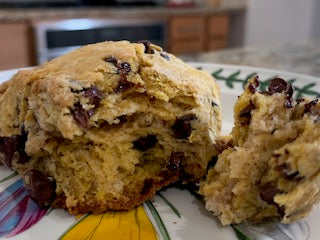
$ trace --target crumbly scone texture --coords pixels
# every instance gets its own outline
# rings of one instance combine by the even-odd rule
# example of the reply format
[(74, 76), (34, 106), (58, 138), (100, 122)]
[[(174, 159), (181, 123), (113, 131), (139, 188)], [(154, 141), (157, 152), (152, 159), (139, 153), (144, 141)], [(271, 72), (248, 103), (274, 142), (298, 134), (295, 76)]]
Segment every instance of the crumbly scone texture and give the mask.
[(209, 74), (191, 67), (172, 55), (165, 52), (159, 47), (148, 42), (134, 43), (121, 41), (117, 42), (104, 42), (85, 46), (33, 69), (18, 72), (13, 78), (0, 86), (0, 161), (18, 172), (23, 178), (31, 196), (41, 205), (50, 205), (66, 208), (72, 214), (92, 211), (98, 213), (110, 209), (129, 209), (153, 197), (156, 191), (172, 182), (180, 180), (184, 182), (196, 182), (204, 176), (207, 164), (215, 153), (215, 140), (220, 131), (221, 119), (219, 92), (216, 82)]
[(251, 80), (246, 87), (244, 92), (237, 100), (234, 109), (235, 126), (232, 131), (231, 145), (220, 154), (214, 167), (210, 169), (205, 181), (200, 184), (200, 193), (204, 196), (207, 209), (219, 217), (223, 225), (248, 221), (259, 221), (272, 217), (279, 217), (283, 223), (289, 223), (307, 216), (320, 198), (320, 104), (317, 99), (313, 100), (304, 99), (292, 100), (293, 88), (282, 79), (278, 78), (272, 80), (267, 91), (257, 92), (259, 82), (257, 77)]

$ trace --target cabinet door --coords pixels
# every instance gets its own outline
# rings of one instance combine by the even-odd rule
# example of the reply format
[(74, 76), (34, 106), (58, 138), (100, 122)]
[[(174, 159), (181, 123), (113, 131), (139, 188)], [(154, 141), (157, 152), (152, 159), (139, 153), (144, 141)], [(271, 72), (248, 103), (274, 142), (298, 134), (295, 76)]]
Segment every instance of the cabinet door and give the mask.
[(207, 50), (213, 50), (223, 48), (227, 46), (228, 35), (229, 31), (229, 16), (224, 14), (220, 15), (217, 15), (209, 17), (209, 29), (208, 33)]
[(186, 39), (199, 38), (203, 38), (203, 35), (205, 27), (205, 21), (204, 17), (198, 16), (186, 16), (182, 17), (175, 17), (171, 18), (170, 23), (170, 36), (174, 39)]
[(201, 16), (178, 16), (170, 19), (169, 24), (169, 51), (175, 54), (179, 54), (200, 52), (204, 50), (205, 30), (205, 17)]
[(31, 60), (30, 54), (30, 50), (29, 31), (27, 23), (0, 23), (0, 70), (15, 68), (30, 66)]

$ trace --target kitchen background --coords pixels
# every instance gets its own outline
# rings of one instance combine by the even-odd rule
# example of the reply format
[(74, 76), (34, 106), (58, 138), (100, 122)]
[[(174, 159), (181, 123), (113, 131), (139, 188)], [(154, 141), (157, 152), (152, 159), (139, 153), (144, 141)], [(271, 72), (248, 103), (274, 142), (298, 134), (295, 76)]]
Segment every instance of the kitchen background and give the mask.
[(147, 39), (162, 46), (168, 51), (181, 56), (184, 60), (194, 61), (237, 64), (258, 66), (288, 70), (293, 69), (297, 72), (320, 76), (320, 1), (316, 0), (179, 0), (162, 1), (158, 0), (57, 0), (0, 0), (0, 70), (31, 66), (44, 62), (84, 44), (107, 40), (128, 39), (132, 41)]

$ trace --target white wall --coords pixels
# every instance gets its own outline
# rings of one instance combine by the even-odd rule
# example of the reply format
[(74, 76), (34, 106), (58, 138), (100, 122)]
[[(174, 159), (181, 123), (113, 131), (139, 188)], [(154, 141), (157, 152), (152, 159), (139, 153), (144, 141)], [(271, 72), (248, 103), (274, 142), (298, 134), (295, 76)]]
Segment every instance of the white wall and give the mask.
[(314, 6), (313, 9), (313, 22), (311, 31), (311, 37), (320, 39), (320, 2), (319, 0), (315, 0)]
[(248, 8), (246, 18), (246, 23), (244, 45), (274, 44), (275, 43), (292, 41), (297, 42), (305, 41), (311, 38), (320, 37), (320, 0), (248, 0), (247, 2)]

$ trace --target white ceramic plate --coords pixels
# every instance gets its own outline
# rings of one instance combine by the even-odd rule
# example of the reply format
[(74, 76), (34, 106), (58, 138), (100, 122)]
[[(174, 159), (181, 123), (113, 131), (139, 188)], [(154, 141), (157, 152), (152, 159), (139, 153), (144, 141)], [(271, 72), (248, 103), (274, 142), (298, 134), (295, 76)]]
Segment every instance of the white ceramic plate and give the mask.
[[(143, 240), (160, 239), (171, 239), (196, 240), (208, 239), (215, 240), (226, 239), (230, 240), (235, 239), (287, 240), (291, 239), (300, 240), (308, 239), (313, 240), (319, 239), (320, 233), (320, 208), (316, 208), (312, 215), (306, 219), (289, 225), (282, 225), (276, 221), (257, 226), (246, 224), (227, 227), (222, 227), (218, 220), (205, 210), (203, 204), (186, 190), (172, 188), (161, 191), (153, 200), (130, 212), (110, 212), (99, 215), (84, 215), (77, 218), (69, 215), (66, 211), (59, 209), (40, 210), (29, 198), (18, 176), (13, 176), (11, 171), (2, 166), (0, 172), (0, 239), (9, 238), (13, 240), (54, 240), (58, 239), (69, 240), (80, 240), (89, 239), (93, 240), (104, 239), (139, 239)], [(223, 127), (223, 133), (228, 133), (231, 129), (233, 121), (233, 105), (237, 97), (242, 91), (247, 79), (251, 76), (258, 74), (262, 82), (262, 87), (266, 87), (268, 79), (278, 76), (290, 81), (294, 85), (296, 97), (306, 96), (311, 97), (317, 97), (320, 92), (320, 78), (266, 69), (249, 67), (227, 65), (190, 63), (195, 66), (209, 72), (216, 77), (221, 89), (222, 108), (224, 116)], [(18, 70), (0, 71), (0, 82), (7, 80)]]

